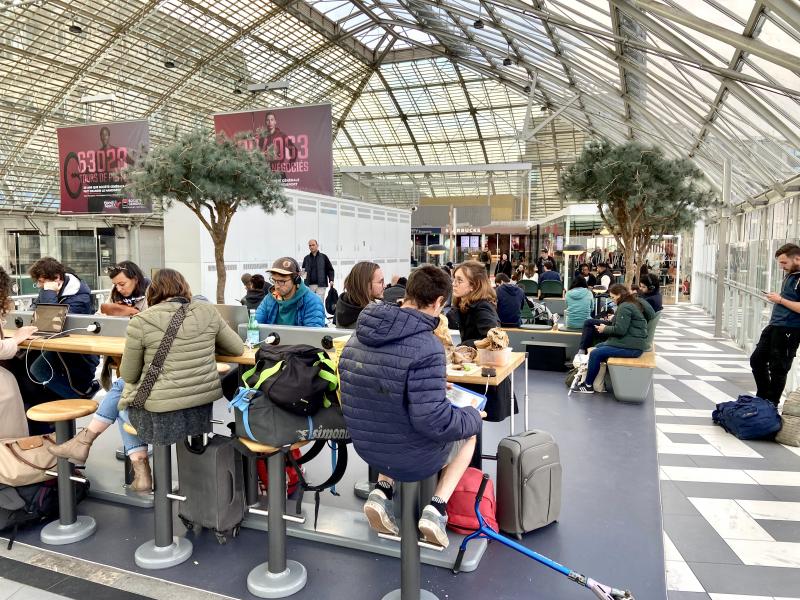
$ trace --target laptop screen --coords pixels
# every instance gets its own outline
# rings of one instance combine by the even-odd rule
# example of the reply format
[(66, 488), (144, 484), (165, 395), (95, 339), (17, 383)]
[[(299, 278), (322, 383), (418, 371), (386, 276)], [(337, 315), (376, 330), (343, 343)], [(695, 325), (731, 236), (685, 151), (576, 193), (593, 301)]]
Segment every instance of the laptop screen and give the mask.
[(63, 331), (64, 325), (69, 306), (65, 304), (37, 304), (31, 321), (31, 325), (36, 326), (39, 331), (50, 333), (59, 333)]

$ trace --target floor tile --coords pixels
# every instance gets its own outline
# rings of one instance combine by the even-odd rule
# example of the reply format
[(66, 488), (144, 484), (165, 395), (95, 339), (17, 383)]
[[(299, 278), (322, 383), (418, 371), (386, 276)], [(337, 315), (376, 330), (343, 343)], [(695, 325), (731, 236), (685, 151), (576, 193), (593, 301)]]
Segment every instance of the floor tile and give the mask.
[(671, 591), (704, 592), (704, 589), (686, 562), (682, 561), (674, 561), (666, 560), (665, 564), (667, 584), (667, 589)]
[(731, 548), (745, 565), (800, 569), (800, 543), (769, 541), (761, 541), (730, 539), (727, 542)]
[(23, 587), (23, 584), (17, 582), (12, 580), (0, 577), (0, 600), (8, 600), (15, 593)]
[(693, 571), (705, 589), (712, 593), (736, 594), (774, 597), (778, 596), (791, 597), (796, 596), (800, 587), (800, 571), (795, 569), (747, 566), (706, 562), (690, 563)]
[(781, 542), (800, 543), (800, 521), (770, 520), (758, 520), (759, 525), (776, 541)]
[[(716, 532), (709, 522), (701, 516), (663, 514), (663, 528), (687, 563), (700, 562), (710, 562), (730, 564), (742, 564), (742, 561), (730, 547)], [(705, 585), (704, 590), (715, 590)]]
[(759, 541), (774, 541), (767, 531), (734, 500), (709, 498), (690, 498), (690, 500), (700, 513), (712, 526), (717, 533), (726, 541), (731, 539)]
[(690, 373), (684, 369), (679, 367), (665, 358), (658, 354), (656, 354), (656, 364), (658, 369), (668, 374), (673, 375), (690, 375)]
[(714, 483), (727, 483), (749, 485), (756, 485), (756, 481), (743, 471), (735, 469), (720, 469), (677, 467), (662, 467), (662, 472), (666, 474), (670, 480), (677, 481), (688, 481)]
[(800, 471), (778, 471), (756, 470), (749, 470), (745, 472), (759, 485), (786, 486), (800, 486)]
[(762, 520), (775, 520), (800, 521), (800, 502), (759, 501), (747, 500), (737, 500), (737, 502), (752, 518)]

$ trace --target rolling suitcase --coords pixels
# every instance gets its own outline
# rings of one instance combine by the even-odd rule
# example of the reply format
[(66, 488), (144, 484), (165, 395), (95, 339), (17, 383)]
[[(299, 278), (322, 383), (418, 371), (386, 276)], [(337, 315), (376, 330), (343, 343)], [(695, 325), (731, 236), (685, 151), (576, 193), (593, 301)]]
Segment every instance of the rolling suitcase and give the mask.
[(531, 430), (520, 434), (504, 438), (499, 444), (497, 455), (497, 520), (502, 531), (520, 536), (524, 533), (537, 529), (557, 520), (560, 512), (562, 471), (558, 446), (550, 433), (539, 430)]
[(209, 438), (208, 444), (203, 448), (194, 449), (187, 441), (177, 444), (177, 460), (181, 495), (187, 499), (179, 504), (179, 517), (188, 530), (198, 526), (213, 530), (220, 544), (226, 543), (229, 537), (236, 537), (245, 514), (243, 468), (240, 455), (235, 452), (232, 438), (216, 435)]

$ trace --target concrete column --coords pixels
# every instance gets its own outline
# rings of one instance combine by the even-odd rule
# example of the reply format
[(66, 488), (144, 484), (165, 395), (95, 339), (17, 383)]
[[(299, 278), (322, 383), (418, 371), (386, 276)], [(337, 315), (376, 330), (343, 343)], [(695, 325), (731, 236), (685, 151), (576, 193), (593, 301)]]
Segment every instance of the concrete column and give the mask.
[(719, 337), (723, 336), (723, 316), (725, 292), (725, 277), (727, 272), (728, 258), (727, 248), (731, 195), (731, 165), (730, 158), (725, 158), (723, 168), (723, 206), (720, 212), (718, 232), (718, 242), (716, 268), (716, 297), (714, 317), (715, 321), (715, 336)]
[(129, 225), (129, 252), (130, 260), (137, 264), (140, 264), (140, 239), (139, 237), (141, 225), (133, 223)]

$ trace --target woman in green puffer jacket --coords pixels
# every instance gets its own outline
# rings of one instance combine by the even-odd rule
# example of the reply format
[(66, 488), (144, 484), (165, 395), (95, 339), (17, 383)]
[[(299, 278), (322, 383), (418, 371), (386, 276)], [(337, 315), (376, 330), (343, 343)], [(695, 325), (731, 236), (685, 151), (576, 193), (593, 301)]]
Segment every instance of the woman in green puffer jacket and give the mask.
[(655, 312), (649, 303), (639, 300), (622, 284), (614, 284), (609, 289), (609, 294), (617, 306), (613, 321), (611, 325), (602, 324), (595, 326), (598, 332), (609, 336), (606, 341), (597, 345), (589, 355), (587, 376), (582, 384), (576, 390), (582, 393), (594, 393), (593, 382), (599, 372), (601, 363), (612, 357), (637, 358), (643, 353), (647, 346), (648, 322), (655, 317)]

